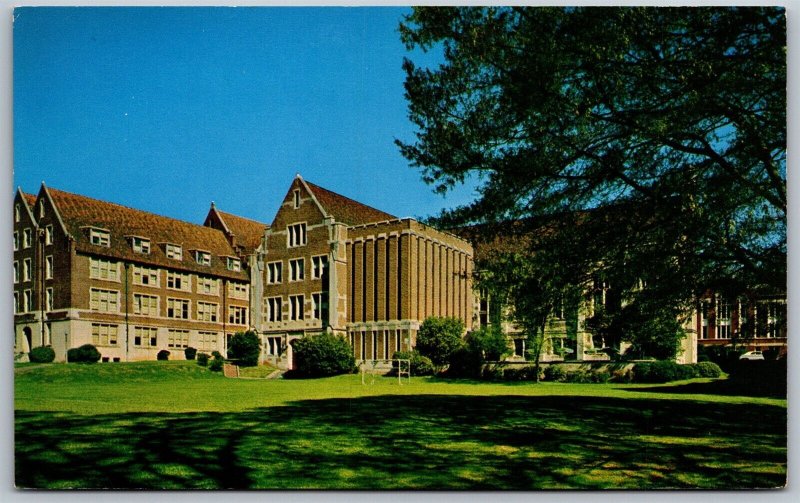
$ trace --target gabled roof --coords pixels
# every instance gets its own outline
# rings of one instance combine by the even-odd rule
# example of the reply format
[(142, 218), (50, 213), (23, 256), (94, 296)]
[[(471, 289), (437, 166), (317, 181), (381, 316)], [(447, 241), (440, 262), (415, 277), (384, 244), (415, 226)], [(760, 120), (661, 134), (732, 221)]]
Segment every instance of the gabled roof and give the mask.
[(324, 210), (325, 212), (334, 217), (336, 221), (344, 223), (348, 225), (360, 225), (375, 222), (398, 219), (397, 217), (326, 189), (307, 181), (303, 180)]
[[(68, 232), (75, 239), (77, 251), (177, 269), (189, 270), (201, 274), (212, 274), (239, 279), (247, 279), (246, 273), (227, 270), (226, 262), (219, 257), (237, 256), (222, 232), (218, 230), (147, 212), (47, 187), (47, 190)], [(106, 247), (90, 244), (86, 226), (110, 230), (112, 246)], [(151, 242), (151, 254), (134, 253), (126, 236), (147, 237)], [(189, 250), (207, 250), (213, 255), (211, 266), (198, 265)], [(162, 246), (163, 242), (182, 246), (182, 260), (178, 261), (167, 257)]]
[(235, 238), (235, 242), (237, 246), (241, 246), (244, 255), (251, 255), (260, 244), (265, 232), (269, 227), (269, 225), (215, 209), (216, 212), (222, 222)]

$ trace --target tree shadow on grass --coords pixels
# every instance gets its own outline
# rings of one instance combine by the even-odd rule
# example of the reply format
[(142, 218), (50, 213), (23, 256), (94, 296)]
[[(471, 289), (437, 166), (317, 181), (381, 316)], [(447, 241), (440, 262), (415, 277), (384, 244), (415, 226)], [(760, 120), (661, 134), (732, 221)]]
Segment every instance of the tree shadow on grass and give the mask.
[(752, 380), (734, 379), (716, 379), (708, 382), (692, 382), (665, 386), (661, 385), (651, 387), (633, 388), (625, 388), (626, 391), (642, 391), (658, 393), (683, 394), (700, 394), (728, 396), (762, 397), (787, 399), (787, 388), (786, 381), (770, 382), (760, 382), (756, 379)]
[(16, 482), (19, 487), (50, 488), (192, 488), (441, 489), (751, 488), (783, 486), (786, 476), (786, 408), (764, 405), (737, 405), (688, 401), (578, 397), (463, 396), (443, 395), (410, 396), (388, 395), (372, 397), (300, 401), (287, 406), (232, 413), (146, 413), (85, 416), (61, 413), (16, 412)]

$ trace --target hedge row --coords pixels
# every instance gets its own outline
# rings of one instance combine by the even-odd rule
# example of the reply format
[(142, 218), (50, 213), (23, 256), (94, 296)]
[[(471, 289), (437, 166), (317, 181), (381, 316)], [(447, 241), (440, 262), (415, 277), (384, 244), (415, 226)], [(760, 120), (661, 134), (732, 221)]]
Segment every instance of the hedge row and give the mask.
[[(702, 362), (694, 364), (680, 364), (670, 361), (656, 361), (636, 364), (632, 368), (624, 366), (617, 368), (605, 366), (600, 368), (580, 368), (571, 370), (567, 367), (557, 364), (551, 364), (545, 367), (540, 376), (541, 380), (552, 382), (589, 383), (623, 382), (630, 383), (663, 383), (700, 377), (707, 378), (719, 378), (722, 374), (720, 367), (711, 362)], [(519, 368), (506, 368), (500, 367), (490, 368), (485, 371), (483, 377), (488, 379), (510, 381), (535, 381), (534, 368), (527, 366)]]

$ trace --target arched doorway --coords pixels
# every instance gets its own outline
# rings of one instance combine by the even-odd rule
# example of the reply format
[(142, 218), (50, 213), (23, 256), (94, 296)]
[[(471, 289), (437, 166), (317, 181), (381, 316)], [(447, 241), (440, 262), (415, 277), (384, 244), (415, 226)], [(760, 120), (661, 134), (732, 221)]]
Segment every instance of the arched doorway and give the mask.
[(23, 330), (24, 337), (27, 344), (27, 351), (25, 352), (30, 352), (33, 346), (32, 345), (32, 332), (31, 328), (26, 326)]

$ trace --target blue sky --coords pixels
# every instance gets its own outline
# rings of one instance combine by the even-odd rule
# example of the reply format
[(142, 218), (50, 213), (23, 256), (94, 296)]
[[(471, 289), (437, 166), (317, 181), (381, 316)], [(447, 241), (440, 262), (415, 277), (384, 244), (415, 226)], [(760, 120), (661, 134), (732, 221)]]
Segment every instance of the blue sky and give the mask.
[[(403, 93), (402, 58), (408, 55), (396, 31), (405, 8), (25, 8), (14, 11), (14, 184), (35, 193), (42, 181), (53, 187), (201, 224), (212, 199), (220, 209), (269, 223), (296, 172), (317, 184), (399, 216), (427, 216), (472, 199), (472, 188), (462, 188), (443, 198), (421, 181), (419, 170), (411, 168), (392, 141), (414, 139)], [(415, 54), (414, 61), (434, 61), (435, 56)]]

